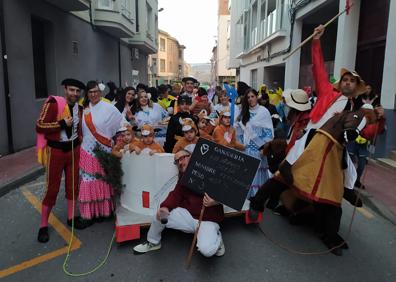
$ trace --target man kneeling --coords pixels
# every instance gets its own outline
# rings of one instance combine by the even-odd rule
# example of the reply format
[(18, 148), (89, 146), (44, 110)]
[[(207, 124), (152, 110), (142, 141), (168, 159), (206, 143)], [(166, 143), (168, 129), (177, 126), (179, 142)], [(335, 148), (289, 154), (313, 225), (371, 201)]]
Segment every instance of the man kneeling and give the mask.
[[(170, 192), (168, 196), (160, 206), (147, 234), (147, 242), (138, 245), (133, 249), (135, 253), (141, 254), (161, 248), (161, 234), (165, 227), (182, 231), (186, 233), (194, 233), (198, 225), (198, 220), (202, 206), (206, 207), (197, 237), (197, 247), (199, 252), (206, 257), (210, 257), (214, 255), (221, 256), (226, 252), (220, 231), (219, 222), (223, 221), (224, 215), (223, 206), (211, 198), (205, 193), (204, 196), (197, 194), (178, 182), (174, 190)], [(188, 165), (191, 156), (190, 152), (183, 149), (175, 154), (174, 159), (179, 171), (179, 180), (180, 180)]]

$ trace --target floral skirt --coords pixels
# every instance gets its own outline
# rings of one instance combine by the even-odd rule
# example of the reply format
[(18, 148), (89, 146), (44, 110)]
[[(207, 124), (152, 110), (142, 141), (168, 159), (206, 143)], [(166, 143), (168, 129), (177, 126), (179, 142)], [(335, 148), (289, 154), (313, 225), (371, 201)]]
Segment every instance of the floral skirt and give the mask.
[(109, 217), (114, 211), (115, 207), (113, 199), (113, 188), (108, 184), (102, 180), (95, 177), (96, 174), (104, 175), (103, 169), (98, 160), (88, 152), (81, 148), (80, 157), (80, 176), (79, 199), (78, 197), (80, 214), (83, 219), (92, 219), (96, 217)]

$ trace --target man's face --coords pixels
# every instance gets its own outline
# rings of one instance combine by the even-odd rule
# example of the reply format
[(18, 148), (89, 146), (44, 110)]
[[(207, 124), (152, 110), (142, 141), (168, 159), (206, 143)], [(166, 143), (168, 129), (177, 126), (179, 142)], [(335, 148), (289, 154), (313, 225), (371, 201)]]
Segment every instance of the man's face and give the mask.
[(196, 133), (194, 129), (191, 129), (189, 130), (185, 132), (184, 131), (184, 135), (186, 139), (186, 140), (190, 142), (193, 141), (196, 135)]
[(80, 90), (78, 87), (72, 86), (65, 86), (64, 89), (65, 94), (65, 98), (69, 104), (74, 104), (79, 101), (80, 95)]
[(205, 95), (201, 96), (201, 101), (205, 103), (208, 103), (209, 99), (208, 100), (208, 95)]
[(358, 81), (356, 77), (350, 74), (345, 74), (342, 78), (340, 82), (340, 89), (343, 95), (348, 97), (352, 96), (356, 89)]
[(184, 88), (186, 92), (191, 93), (193, 92), (194, 86), (194, 82), (192, 81), (186, 81), (184, 84)]
[(183, 173), (185, 172), (189, 162), (190, 158), (191, 155), (184, 151), (179, 151), (181, 152), (177, 152), (174, 157), (174, 163), (177, 165), (179, 172)]

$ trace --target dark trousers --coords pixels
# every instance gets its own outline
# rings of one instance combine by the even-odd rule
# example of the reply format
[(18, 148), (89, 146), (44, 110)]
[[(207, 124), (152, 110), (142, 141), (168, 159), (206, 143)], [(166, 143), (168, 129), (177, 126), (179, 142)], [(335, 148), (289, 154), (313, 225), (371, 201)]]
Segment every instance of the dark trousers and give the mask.
[(274, 178), (271, 178), (263, 184), (254, 197), (250, 199), (250, 207), (255, 210), (259, 211), (263, 211), (264, 210), (264, 206), (269, 197), (276, 198), (274, 199), (279, 199), (280, 195), (286, 190), (290, 188), (285, 184), (278, 180)]
[(333, 205), (314, 202), (314, 206), (315, 214), (316, 230), (321, 236), (325, 244), (329, 247), (333, 247), (338, 245), (342, 243), (343, 239), (338, 235), (342, 213), (342, 208)]

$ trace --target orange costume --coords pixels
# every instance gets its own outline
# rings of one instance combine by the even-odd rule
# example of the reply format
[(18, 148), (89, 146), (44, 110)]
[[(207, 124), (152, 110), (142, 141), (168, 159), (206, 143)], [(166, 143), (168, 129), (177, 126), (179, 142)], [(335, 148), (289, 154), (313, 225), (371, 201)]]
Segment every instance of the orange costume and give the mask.
[(186, 140), (184, 136), (183, 138), (182, 138), (178, 141), (177, 142), (174, 147), (172, 153), (176, 153), (181, 150), (186, 149), (186, 147), (190, 145), (195, 144), (198, 142), (199, 137), (195, 137), (191, 142)]
[(244, 145), (243, 145), (236, 140), (236, 133), (235, 129), (231, 126), (227, 127), (222, 124), (220, 124), (214, 129), (213, 136), (213, 140), (217, 143), (221, 145), (239, 150), (243, 150), (245, 149)]
[(150, 144), (144, 144), (142, 140), (138, 140), (140, 141), (137, 141), (130, 143), (129, 148), (131, 152), (135, 151), (136, 148), (139, 148), (140, 150), (149, 149), (154, 152), (157, 153), (163, 153), (165, 152), (162, 146), (159, 144), (155, 142), (154, 142)]

